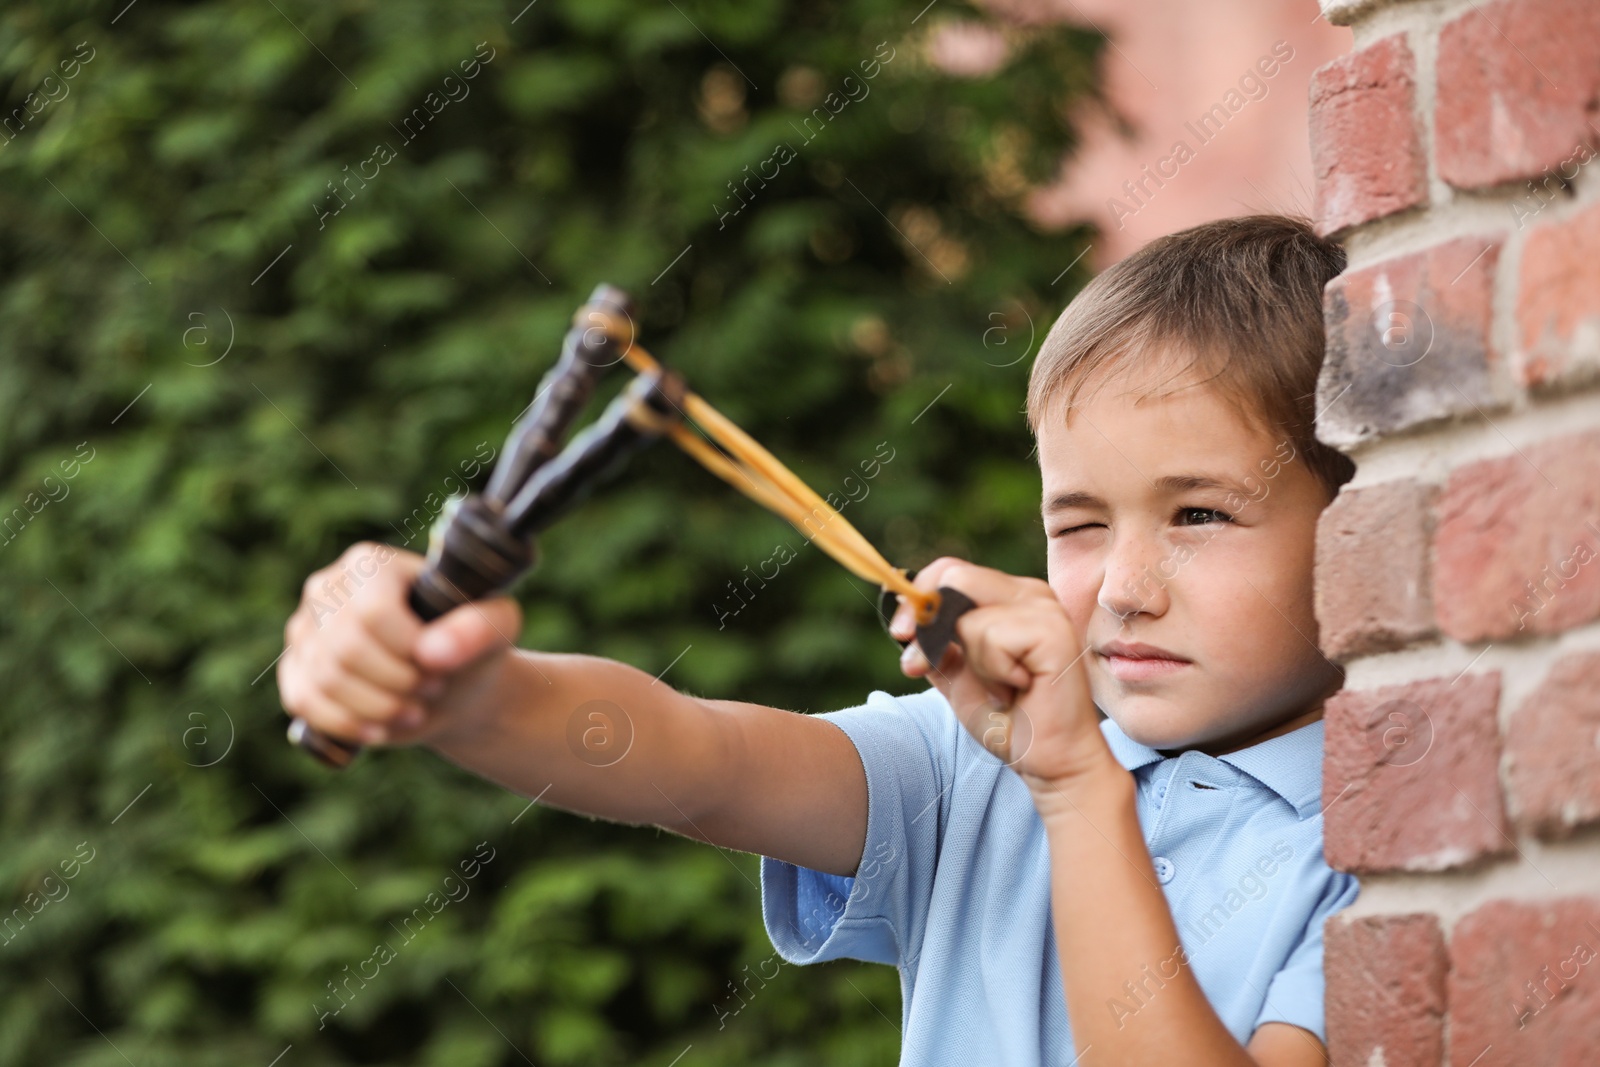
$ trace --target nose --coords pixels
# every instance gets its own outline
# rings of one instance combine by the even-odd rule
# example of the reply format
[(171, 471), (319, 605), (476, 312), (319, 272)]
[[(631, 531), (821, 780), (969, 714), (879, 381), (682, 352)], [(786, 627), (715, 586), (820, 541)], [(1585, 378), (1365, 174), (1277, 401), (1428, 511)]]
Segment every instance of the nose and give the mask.
[(1105, 567), (1097, 602), (1101, 608), (1123, 619), (1142, 612), (1159, 617), (1167, 611), (1170, 601), (1165, 572), (1160, 559), (1160, 546), (1155, 540), (1125, 528), (1118, 532), (1105, 558)]

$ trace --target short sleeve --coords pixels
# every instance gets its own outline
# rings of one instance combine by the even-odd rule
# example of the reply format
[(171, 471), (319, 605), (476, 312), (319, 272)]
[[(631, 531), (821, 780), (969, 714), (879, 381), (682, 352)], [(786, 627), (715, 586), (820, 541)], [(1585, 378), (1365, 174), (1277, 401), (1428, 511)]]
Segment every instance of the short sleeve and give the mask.
[(1255, 1023), (1255, 1029), (1267, 1022), (1284, 1022), (1299, 1026), (1313, 1033), (1326, 1045), (1323, 956), (1324, 941), (1323, 928), (1327, 919), (1354, 901), (1360, 890), (1358, 879), (1346, 873), (1330, 871), (1330, 877), (1314, 911), (1307, 923), (1303, 937), (1284, 966), (1273, 978), (1266, 992), (1265, 1001)]
[(938, 690), (902, 697), (874, 690), (862, 706), (816, 715), (842, 729), (854, 745), (865, 772), (868, 798), (867, 834), (855, 877), (831, 875), (768, 857), (761, 861), (761, 891), (764, 924), (776, 950), (787, 962), (803, 964), (845, 957), (900, 966), (912, 963), (919, 952), (932, 892), (933, 875), (948, 813), (958, 723)]

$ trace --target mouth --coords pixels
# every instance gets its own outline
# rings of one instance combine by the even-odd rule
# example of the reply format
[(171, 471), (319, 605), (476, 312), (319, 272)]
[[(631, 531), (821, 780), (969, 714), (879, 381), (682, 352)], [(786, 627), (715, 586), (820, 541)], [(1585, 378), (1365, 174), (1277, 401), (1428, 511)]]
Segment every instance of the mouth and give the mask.
[(1193, 665), (1191, 661), (1166, 650), (1146, 644), (1114, 641), (1096, 648), (1094, 652), (1112, 676), (1122, 682), (1141, 682), (1167, 678)]

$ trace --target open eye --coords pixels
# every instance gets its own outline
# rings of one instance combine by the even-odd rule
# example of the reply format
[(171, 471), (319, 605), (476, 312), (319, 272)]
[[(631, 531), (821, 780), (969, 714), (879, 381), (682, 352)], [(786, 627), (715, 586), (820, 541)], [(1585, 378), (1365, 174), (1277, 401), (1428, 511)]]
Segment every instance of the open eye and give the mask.
[(1215, 522), (1225, 523), (1232, 522), (1232, 515), (1218, 509), (1195, 507), (1179, 508), (1176, 518), (1178, 525), (1202, 525)]

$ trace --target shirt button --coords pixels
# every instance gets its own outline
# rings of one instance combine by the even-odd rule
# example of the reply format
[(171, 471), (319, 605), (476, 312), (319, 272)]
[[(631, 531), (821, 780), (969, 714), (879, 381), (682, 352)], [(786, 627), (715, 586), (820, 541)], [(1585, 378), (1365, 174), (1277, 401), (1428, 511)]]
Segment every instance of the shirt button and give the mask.
[(1167, 857), (1153, 857), (1153, 865), (1159, 881), (1163, 884), (1169, 883), (1175, 875), (1175, 866)]

